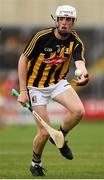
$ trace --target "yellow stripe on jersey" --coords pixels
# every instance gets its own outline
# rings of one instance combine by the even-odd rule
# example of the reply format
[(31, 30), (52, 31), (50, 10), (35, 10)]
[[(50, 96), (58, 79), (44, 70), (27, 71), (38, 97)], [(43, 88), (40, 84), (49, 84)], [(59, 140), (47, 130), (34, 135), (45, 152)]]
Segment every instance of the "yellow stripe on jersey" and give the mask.
[(64, 54), (65, 47), (63, 47), (60, 52), (60, 58), (62, 56), (63, 58)]
[(29, 70), (31, 63), (31, 61), (28, 61), (27, 68), (27, 70)]
[(71, 53), (72, 55), (72, 53), (74, 42), (70, 42), (69, 49), (69, 53)]
[(33, 85), (34, 79), (37, 77), (38, 71), (44, 58), (44, 54), (41, 53), (36, 62), (34, 67), (33, 68), (32, 74), (31, 75), (28, 80), (28, 85)]
[(51, 69), (51, 65), (47, 64), (44, 70), (41, 78), (39, 82), (38, 87), (42, 87), (40, 88), (44, 87), (44, 84), (47, 79), (48, 73), (49, 75), (49, 70)]
[(78, 47), (79, 43), (77, 43), (74, 49), (76, 49)]
[(36, 43), (39, 38), (40, 37), (46, 34), (47, 34), (52, 31), (52, 28), (49, 29), (40, 31), (35, 35), (30, 43), (24, 53), (25, 56), (28, 57), (30, 55), (34, 48)]

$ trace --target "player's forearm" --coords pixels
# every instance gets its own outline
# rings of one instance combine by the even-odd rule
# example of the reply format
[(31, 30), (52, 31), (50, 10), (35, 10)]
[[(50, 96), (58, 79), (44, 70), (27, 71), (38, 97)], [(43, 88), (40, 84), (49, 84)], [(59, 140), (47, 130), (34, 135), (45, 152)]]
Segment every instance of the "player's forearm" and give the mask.
[(19, 83), (20, 91), (25, 91), (26, 90), (26, 86), (27, 72), (27, 62), (25, 57), (23, 56), (25, 55), (21, 55), (20, 60), (19, 58), (18, 69)]

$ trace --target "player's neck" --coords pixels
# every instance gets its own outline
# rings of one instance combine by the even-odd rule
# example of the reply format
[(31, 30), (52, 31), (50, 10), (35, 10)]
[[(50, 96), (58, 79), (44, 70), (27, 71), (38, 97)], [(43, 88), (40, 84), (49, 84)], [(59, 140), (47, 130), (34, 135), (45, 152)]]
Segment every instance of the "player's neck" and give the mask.
[(57, 29), (57, 28), (54, 30), (54, 34), (57, 39), (62, 40), (66, 40), (69, 36), (69, 34), (66, 36), (65, 37), (60, 35)]

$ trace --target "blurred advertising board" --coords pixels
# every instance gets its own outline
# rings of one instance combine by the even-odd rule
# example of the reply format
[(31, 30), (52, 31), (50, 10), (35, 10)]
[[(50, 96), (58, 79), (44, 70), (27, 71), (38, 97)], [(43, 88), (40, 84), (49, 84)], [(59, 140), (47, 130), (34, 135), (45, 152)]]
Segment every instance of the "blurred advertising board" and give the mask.
[[(0, 123), (3, 124), (21, 124), (19, 125), (28, 124), (34, 124), (35, 121), (34, 120), (32, 116), (31, 112), (30, 112), (25, 108), (23, 108), (20, 104), (16, 102), (16, 100), (9, 101), (5, 99), (4, 102), (2, 98), (2, 102), (0, 105), (0, 110), (1, 108), (0, 115)], [(90, 100), (83, 100), (83, 102), (85, 109), (86, 113), (85, 116), (84, 121), (104, 121), (104, 100), (88, 99)], [(49, 104), (48, 109), (48, 113), (52, 124), (61, 122), (64, 118), (67, 112), (67, 110), (62, 106), (55, 102), (53, 102)]]
[(86, 112), (85, 117), (86, 120), (100, 120), (98, 119), (103, 120), (104, 120), (104, 99), (102, 100), (92, 99), (88, 99), (90, 100), (83, 100), (83, 102), (85, 109)]

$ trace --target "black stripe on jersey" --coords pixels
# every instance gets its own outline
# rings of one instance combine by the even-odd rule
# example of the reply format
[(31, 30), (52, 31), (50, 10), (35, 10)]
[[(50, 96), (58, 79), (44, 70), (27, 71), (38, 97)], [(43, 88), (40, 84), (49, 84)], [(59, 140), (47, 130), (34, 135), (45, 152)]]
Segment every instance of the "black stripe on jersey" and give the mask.
[(55, 72), (55, 77), (54, 75), (55, 83), (57, 83), (58, 82), (59, 76), (61, 72), (64, 62), (63, 62), (59, 69)]
[(41, 79), (43, 72), (46, 66), (46, 64), (42, 62), (40, 67), (38, 71), (37, 77), (35, 79), (33, 83), (33, 86), (38, 87), (38, 84)]
[(53, 65), (51, 69), (49, 71), (49, 75), (48, 73), (47, 79), (44, 84), (44, 87), (48, 87), (49, 85), (49, 81), (50, 83), (51, 76), (54, 71), (56, 67), (56, 65)]

